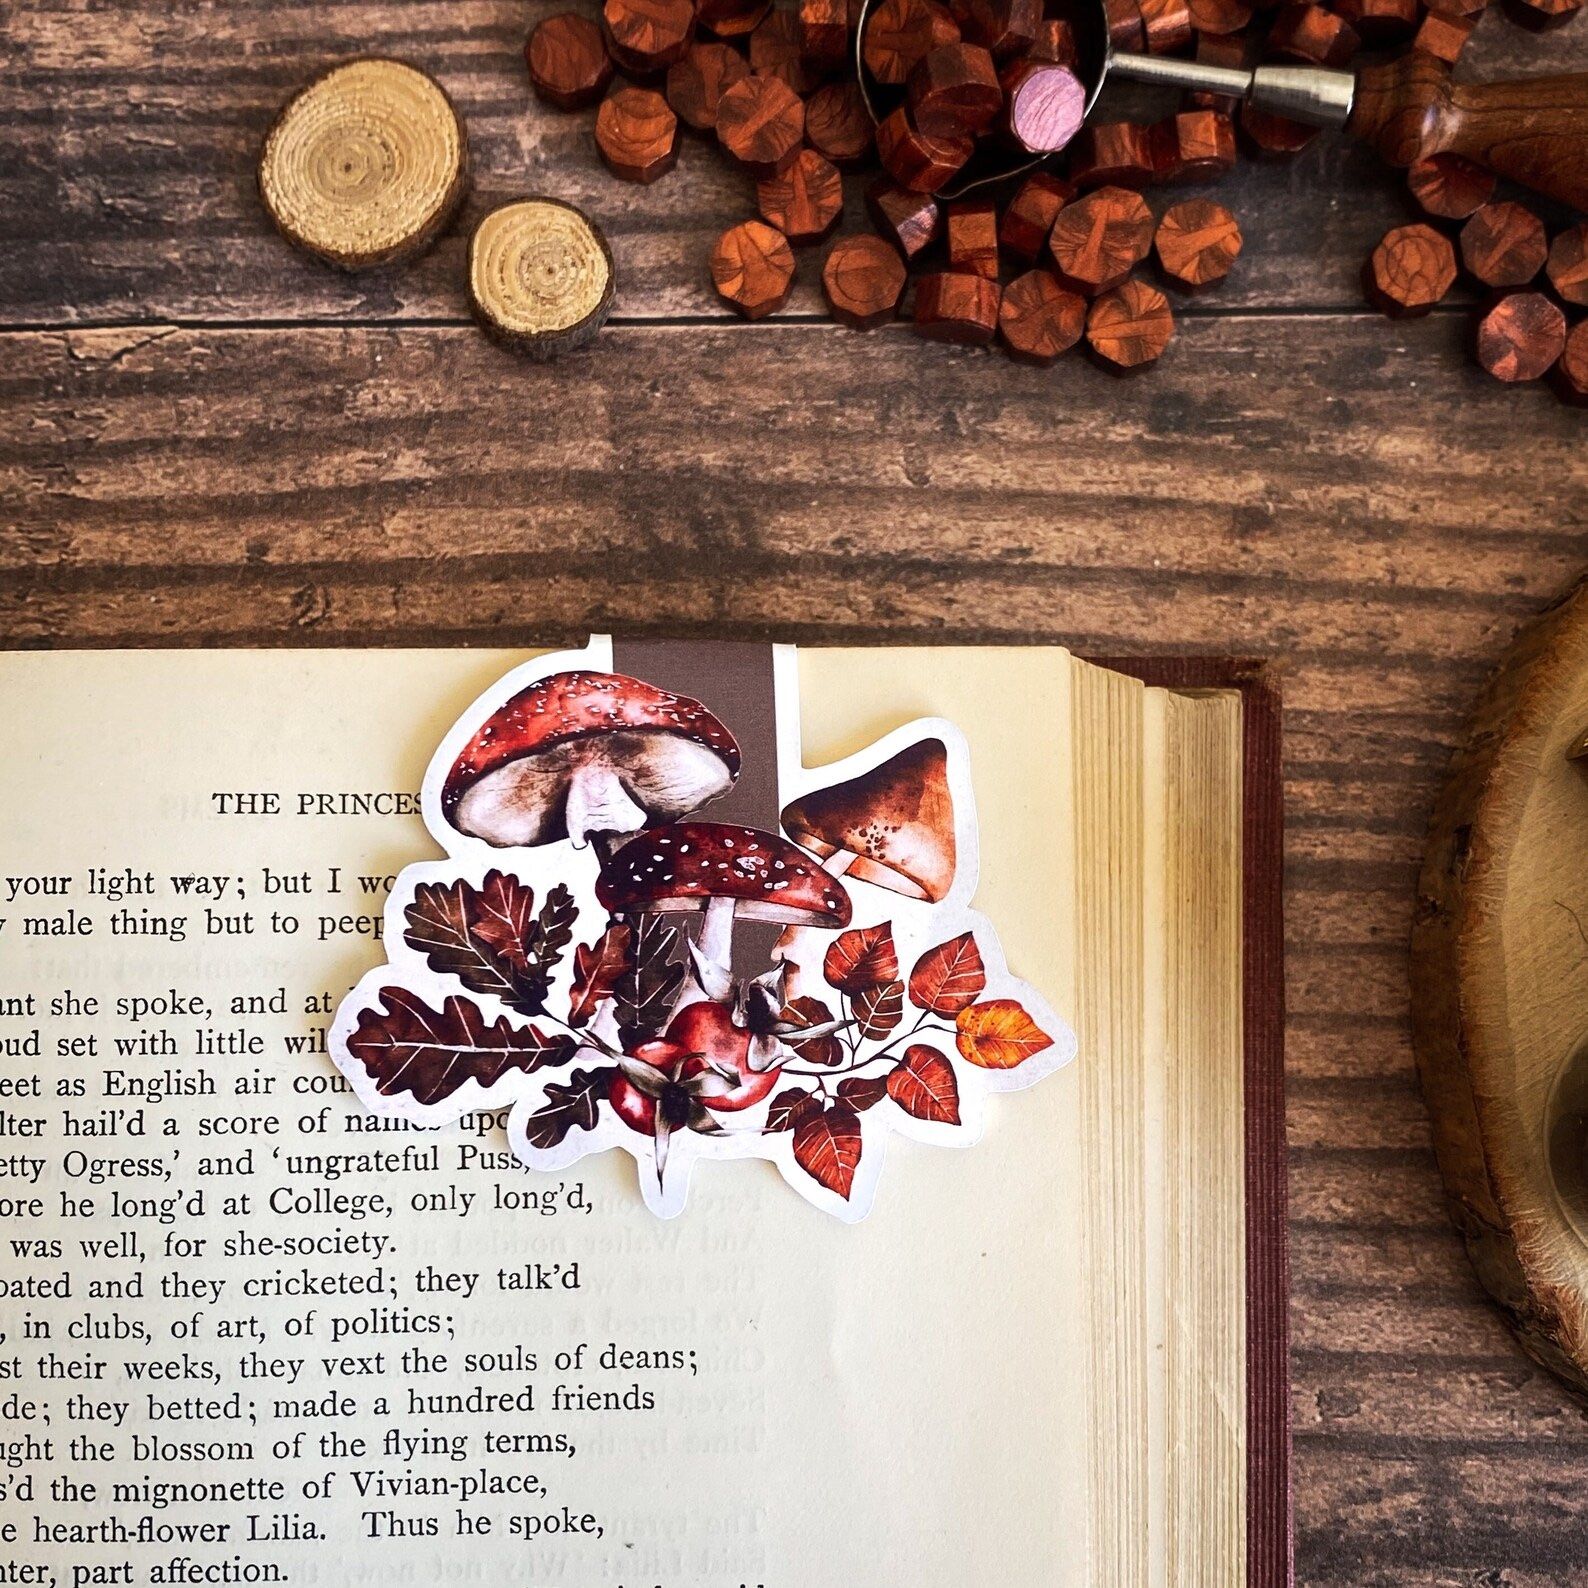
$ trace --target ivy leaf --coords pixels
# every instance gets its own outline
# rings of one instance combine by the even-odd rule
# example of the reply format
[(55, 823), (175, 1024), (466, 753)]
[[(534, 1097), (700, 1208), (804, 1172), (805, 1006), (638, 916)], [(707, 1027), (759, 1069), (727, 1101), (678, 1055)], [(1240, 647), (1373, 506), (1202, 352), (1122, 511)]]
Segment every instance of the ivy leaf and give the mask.
[(546, 1103), (530, 1115), (526, 1128), (526, 1140), (530, 1146), (543, 1150), (558, 1146), (573, 1129), (592, 1130), (598, 1121), (601, 1102), (608, 1097), (611, 1080), (617, 1072), (614, 1066), (603, 1066), (592, 1070), (576, 1069), (571, 1072), (567, 1084), (551, 1083), (546, 1086)]
[(842, 932), (827, 950), (823, 968), (825, 978), (832, 986), (854, 996), (873, 985), (898, 979), (900, 971), (890, 923), (884, 922), (871, 927), (853, 929)]
[(1001, 1070), (1012, 1069), (1052, 1044), (1052, 1039), (1035, 1024), (1022, 1006), (1014, 1000), (1002, 999), (972, 1005), (960, 1011), (956, 1021), (956, 1045), (962, 1057), (981, 1068)]
[(797, 1128), (806, 1118), (820, 1113), (822, 1107), (814, 1094), (792, 1087), (779, 1092), (770, 1103), (765, 1129), (770, 1133), (779, 1133)]
[(465, 881), (420, 884), (405, 912), (405, 943), (424, 956), (431, 969), (456, 977), (469, 991), (496, 996), (520, 1013), (535, 1014), (544, 1010), (545, 989), (526, 952), (526, 945), (538, 935), (533, 891), (515, 878), (493, 869), (478, 888)]
[[(797, 1054), (812, 1064), (830, 1066), (840, 1063), (843, 1057), (842, 1045), (836, 1035), (808, 1038), (787, 1034), (782, 1038)], [(779, 1023), (803, 1027), (830, 1024), (834, 1017), (827, 1005), (814, 997), (802, 996), (790, 1001), (781, 1012)]]
[(426, 1106), (442, 1102), (472, 1080), (487, 1088), (512, 1069), (528, 1073), (569, 1062), (577, 1048), (573, 1039), (563, 1035), (548, 1036), (532, 1026), (514, 1026), (504, 1016), (488, 1023), (481, 1009), (467, 998), (446, 997), (440, 1010), (432, 1009), (421, 997), (398, 985), (381, 990), (384, 1009), (377, 1004), (363, 1010), (347, 1042), (349, 1052), (375, 1081), (382, 1096), (407, 1093)]
[(904, 984), (896, 979), (868, 987), (854, 996), (851, 1010), (859, 1026), (861, 1036), (871, 1040), (879, 1040), (885, 1037), (899, 1025), (903, 1011)]
[(920, 1007), (942, 1015), (956, 1015), (962, 1009), (975, 1002), (986, 986), (986, 971), (973, 934), (966, 932), (926, 952), (917, 962), (910, 976), (908, 987), (910, 999)]
[(802, 1169), (826, 1189), (848, 1200), (862, 1152), (862, 1135), (858, 1114), (846, 1103), (839, 1101), (820, 1113), (806, 1117), (796, 1128), (793, 1145), (794, 1157)]
[(683, 966), (675, 962), (679, 934), (653, 916), (641, 915), (631, 929), (631, 939), (624, 967), (612, 984), (620, 1033), (627, 1047), (655, 1036), (664, 1026), (685, 976)]
[(888, 1095), (888, 1085), (885, 1078), (868, 1078), (853, 1076), (840, 1081), (837, 1089), (838, 1097), (858, 1112), (862, 1112), (872, 1107)]
[(912, 1045), (907, 1048), (902, 1060), (886, 1077), (886, 1092), (905, 1112), (922, 1121), (958, 1125), (961, 1121), (957, 1082), (952, 1065), (943, 1055), (925, 1045)]
[(593, 1015), (599, 1002), (612, 996), (617, 980), (628, 962), (632, 933), (627, 925), (613, 924), (594, 945), (581, 945), (575, 950), (573, 983), (570, 992), (569, 1024), (576, 1028), (583, 1027)]

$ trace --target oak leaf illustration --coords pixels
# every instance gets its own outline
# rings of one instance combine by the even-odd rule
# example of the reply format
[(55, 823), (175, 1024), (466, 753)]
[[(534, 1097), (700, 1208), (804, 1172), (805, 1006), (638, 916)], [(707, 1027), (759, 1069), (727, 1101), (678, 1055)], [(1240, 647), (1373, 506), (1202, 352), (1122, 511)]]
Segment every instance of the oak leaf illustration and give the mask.
[(849, 1197), (862, 1152), (862, 1136), (859, 1118), (854, 1109), (841, 1101), (814, 1115), (808, 1116), (796, 1128), (793, 1145), (795, 1159), (804, 1170), (821, 1185), (845, 1199)]
[(897, 980), (900, 974), (898, 960), (890, 923), (883, 922), (870, 927), (850, 929), (841, 933), (828, 948), (823, 967), (825, 979), (834, 987), (853, 996), (876, 984)]
[(676, 962), (679, 934), (654, 916), (641, 916), (633, 923), (625, 962), (612, 987), (620, 1031), (627, 1046), (656, 1035), (665, 1024), (685, 975), (684, 967)]
[(975, 1002), (986, 986), (986, 970), (973, 934), (966, 932), (928, 951), (920, 957), (911, 973), (908, 986), (909, 996), (914, 1003), (935, 1013), (951, 1016)]
[(906, 1113), (926, 1122), (958, 1125), (961, 1121), (958, 1088), (952, 1064), (940, 1053), (924, 1045), (912, 1045), (906, 1049), (903, 1059), (886, 1077), (886, 1092)]
[(612, 995), (618, 979), (628, 964), (632, 932), (627, 925), (613, 924), (594, 945), (581, 945), (575, 950), (573, 983), (570, 990), (568, 1023), (576, 1028), (583, 1027), (593, 1015), (599, 1003)]
[(997, 999), (963, 1008), (956, 1018), (956, 1047), (965, 1060), (984, 1069), (1005, 1070), (1014, 1068), (1052, 1044), (1052, 1038), (1039, 1028), (1019, 1003), (1008, 999)]

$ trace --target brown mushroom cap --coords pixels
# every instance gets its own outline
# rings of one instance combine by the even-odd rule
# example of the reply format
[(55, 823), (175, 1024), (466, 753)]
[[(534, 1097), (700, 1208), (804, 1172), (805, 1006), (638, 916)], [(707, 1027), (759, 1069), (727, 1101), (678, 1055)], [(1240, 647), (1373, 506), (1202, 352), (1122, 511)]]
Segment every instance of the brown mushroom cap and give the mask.
[(841, 927), (850, 921), (851, 903), (841, 883), (817, 864), (814, 858), (781, 836), (755, 828), (714, 822), (686, 822), (642, 833), (620, 848), (604, 867), (596, 888), (599, 902), (611, 912), (701, 912), (714, 897), (735, 900), (735, 918), (808, 926)]
[(740, 772), (740, 750), (730, 731), (699, 702), (620, 674), (578, 670), (552, 675), (513, 695), (482, 724), (451, 767), (441, 791), (442, 814), (457, 829), (498, 846), (538, 845), (565, 837), (568, 787), (582, 770), (594, 768), (617, 776), (629, 796), (655, 820), (671, 820), (726, 792)]
[(780, 816), (784, 829), (798, 844), (824, 858), (842, 851), (855, 856), (847, 873), (909, 898), (938, 902), (950, 892), (957, 864), (953, 799), (948, 785), (946, 748), (940, 740), (928, 739), (912, 744), (880, 765), (852, 779), (810, 793), (790, 803)]

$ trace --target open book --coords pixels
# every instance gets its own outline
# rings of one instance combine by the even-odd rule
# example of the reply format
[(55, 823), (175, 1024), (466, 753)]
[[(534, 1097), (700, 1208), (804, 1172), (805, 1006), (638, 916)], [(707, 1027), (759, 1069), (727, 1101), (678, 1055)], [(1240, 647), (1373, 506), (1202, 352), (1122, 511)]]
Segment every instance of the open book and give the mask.
[[(771, 1128), (756, 1077), (578, 1022), (539, 1075), (480, 1070), (483, 1104), (438, 1127), (350, 1069), (351, 998), (408, 949), (415, 864), (440, 862), (426, 765), (526, 653), (459, 651), (6, 654), (0, 668), (9, 749), (0, 777), (0, 1559), (0, 1580), (59, 1584), (501, 1582), (549, 1588), (950, 1588), (1283, 1583), (1289, 1565), (1273, 701), (1231, 673), (1166, 670), (1163, 687), (1036, 647), (988, 649), (802, 649), (777, 660), (797, 732), (739, 704), (723, 712), (748, 799), (754, 763), (822, 769), (927, 718), (968, 766), (979, 868), (965, 916), (986, 975), (956, 1000), (903, 955), (906, 1018), (942, 1033), (937, 1067), (900, 1077), (902, 1047), (868, 1071), (859, 1033), (896, 1021), (875, 992), (824, 989), (856, 1087), (840, 1096), (786, 1022), (768, 1028), (768, 1061), (830, 1120), (864, 1111), (863, 1165), (886, 1159), (859, 1218), (847, 1204), (860, 1184), (810, 1157), (733, 1134)], [(754, 649), (619, 647), (604, 659), (706, 703), (760, 667)], [(544, 1086), (600, 1061), (614, 1077), (543, 1169), (512, 1122), (544, 1106)], [(1030, 1056), (978, 1047), (1008, 975), (1054, 1047), (1011, 1091), (997, 1072)], [(749, 908), (747, 931), (868, 930), (865, 868), (799, 914)], [(950, 1077), (980, 1099), (978, 1139), (933, 1134), (921, 1082)], [(609, 1096), (652, 1131), (683, 1090), (676, 1142), (601, 1151)], [(556, 987), (595, 986), (598, 932), (572, 911)], [(644, 910), (570, 848), (577, 897)], [(525, 1028), (466, 979), (482, 1030)], [(665, 1200), (678, 1155), (698, 1148), (686, 1199)], [(681, 978), (717, 975), (684, 944)], [(717, 1106), (734, 1087), (755, 1094), (740, 1114)]]

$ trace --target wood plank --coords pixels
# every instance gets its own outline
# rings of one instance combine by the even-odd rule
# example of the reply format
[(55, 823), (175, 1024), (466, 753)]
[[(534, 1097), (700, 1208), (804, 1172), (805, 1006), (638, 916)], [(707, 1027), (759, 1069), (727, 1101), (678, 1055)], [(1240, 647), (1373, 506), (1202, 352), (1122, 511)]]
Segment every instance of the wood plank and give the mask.
[[(520, 52), (528, 26), (557, 0), (508, 7), (481, 0), (416, 0), (398, 7), (353, 0), (292, 8), (249, 2), (219, 7), (19, 0), (7, 7), (0, 54), (7, 90), (0, 108), (0, 206), (7, 217), (7, 248), (0, 252), (0, 324), (184, 321), (465, 319), (461, 254), (468, 225), (491, 204), (526, 191), (547, 191), (591, 209), (613, 236), (623, 318), (722, 314), (704, 267), (712, 238), (749, 208), (749, 186), (705, 141), (688, 142), (675, 172), (649, 189), (613, 182), (597, 162), (590, 134), (593, 111), (563, 116), (530, 96)], [(268, 226), (252, 189), (255, 153), (277, 107), (294, 89), (337, 58), (366, 53), (398, 54), (434, 72), (460, 105), (473, 147), (476, 186), (460, 223), (428, 258), (408, 267), (350, 279), (296, 258)], [(1400, 181), (1368, 152), (1330, 134), (1293, 164), (1246, 163), (1220, 190), (1241, 216), (1248, 246), (1231, 282), (1192, 315), (1255, 307), (1359, 308), (1361, 263), (1380, 234), (1408, 212)], [(1545, 44), (1493, 15), (1476, 35), (1465, 71), (1510, 75), (1588, 64), (1588, 29), (1551, 34)], [(820, 310), (815, 261), (807, 259), (792, 311)], [(863, 224), (852, 192), (849, 225)]]

